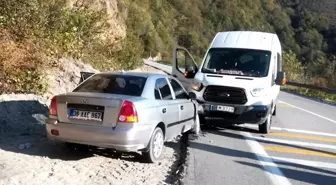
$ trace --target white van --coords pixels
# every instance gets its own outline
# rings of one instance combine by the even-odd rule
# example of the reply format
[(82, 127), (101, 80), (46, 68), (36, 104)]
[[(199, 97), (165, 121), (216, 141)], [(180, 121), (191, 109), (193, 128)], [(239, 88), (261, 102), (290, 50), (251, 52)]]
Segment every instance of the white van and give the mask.
[(230, 32), (220, 32), (216, 34), (200, 65), (196, 64), (193, 58), (185, 48), (181, 47), (176, 47), (174, 51), (172, 75), (178, 78), (190, 93), (191, 97), (198, 101), (198, 112), (203, 124), (207, 124), (209, 120), (219, 120), (221, 124), (242, 124), (247, 123), (259, 125), (259, 131), (262, 133), (269, 133), (270, 128), (272, 121), (272, 116), (276, 115), (276, 105), (280, 89), (280, 85), (286, 84), (285, 74), (282, 70), (282, 50), (278, 35), (271, 33), (258, 32), (250, 31), (234, 31)]

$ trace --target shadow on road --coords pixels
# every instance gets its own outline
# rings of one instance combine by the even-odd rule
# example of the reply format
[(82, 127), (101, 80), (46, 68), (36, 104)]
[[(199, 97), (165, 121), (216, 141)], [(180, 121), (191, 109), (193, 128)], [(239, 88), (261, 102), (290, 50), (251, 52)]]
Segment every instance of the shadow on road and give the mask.
[[(225, 130), (229, 130), (246, 132), (253, 133), (258, 133), (257, 131), (249, 128), (245, 128), (240, 126), (234, 126), (236, 127), (224, 128), (218, 128), (215, 130), (209, 130), (204, 132), (209, 133), (210, 133), (222, 136), (227, 137), (238, 139), (251, 140), (256, 140), (260, 143), (274, 145), (279, 145), (296, 148), (299, 149), (307, 150), (311, 151), (318, 152), (329, 155), (333, 155), (336, 156), (336, 153), (322, 150), (318, 149), (311, 148), (303, 146), (296, 145), (292, 144), (285, 143), (273, 141), (267, 141), (260, 138), (254, 138), (243, 136), (240, 135), (235, 133), (229, 132), (225, 132)], [(258, 135), (263, 138), (267, 138), (269, 136), (265, 135)]]
[[(276, 164), (281, 165), (280, 170), (284, 173), (287, 178), (304, 182), (315, 184), (331, 185), (336, 184), (336, 172), (320, 168), (310, 166), (291, 163), (284, 161), (277, 161)], [(273, 159), (271, 159), (260, 156), (254, 153), (223, 147), (224, 146), (217, 146), (205, 143), (200, 140), (196, 140), (194, 141), (190, 141), (189, 147), (197, 150), (193, 150), (196, 154), (199, 150), (201, 150), (218, 154), (225, 156), (243, 158), (247, 159), (256, 160), (260, 158), (266, 161)], [(204, 137), (208, 134), (212, 134), (235, 139), (250, 140), (254, 140), (254, 138), (245, 137), (239, 134), (234, 133), (231, 131), (240, 131), (257, 132), (252, 129), (235, 126), (236, 127), (222, 128), (204, 129), (202, 130)], [(256, 137), (256, 141), (273, 145), (281, 145), (309, 150), (313, 151), (322, 152), (328, 154), (336, 155), (335, 153), (323, 151), (321, 150), (300, 146), (283, 143), (268, 141), (259, 141)], [(266, 170), (257, 163), (251, 163), (243, 161), (235, 161), (241, 165), (245, 165), (258, 168), (262, 170)], [(271, 166), (268, 167), (272, 168)]]
[[(301, 167), (301, 170), (298, 170), (296, 165), (294, 164), (285, 164), (289, 167), (277, 167), (285, 174), (286, 178), (295, 180), (308, 183), (310, 184), (323, 185), (332, 185), (336, 184), (336, 176), (332, 176), (324, 174), (326, 170), (321, 171), (321, 169), (310, 167), (307, 168), (307, 166)], [(264, 171), (264, 167), (260, 166), (260, 165), (248, 162), (236, 161), (237, 163), (248, 166), (258, 168)], [(267, 172), (274, 174), (272, 175), (280, 175), (278, 174), (273, 172), (276, 171), (271, 169), (276, 168), (273, 166), (266, 165), (264, 166), (271, 170)], [(310, 170), (315, 172), (306, 171), (302, 171), (304, 170)], [(295, 169), (291, 169), (291, 167), (296, 167)]]

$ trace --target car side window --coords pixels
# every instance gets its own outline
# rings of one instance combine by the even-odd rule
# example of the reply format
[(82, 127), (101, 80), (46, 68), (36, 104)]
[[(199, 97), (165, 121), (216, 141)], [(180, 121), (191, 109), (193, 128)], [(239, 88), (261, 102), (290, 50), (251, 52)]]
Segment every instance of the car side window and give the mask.
[(155, 87), (154, 91), (155, 97), (155, 99), (161, 99), (161, 95), (157, 87)]
[[(167, 81), (165, 78), (160, 78), (156, 80), (156, 84), (155, 85), (156, 89), (154, 91), (156, 100), (157, 99), (171, 100), (172, 98), (172, 94)], [(156, 92), (157, 91), (159, 92)]]
[(188, 95), (183, 88), (177, 81), (173, 79), (169, 79), (169, 81), (172, 87), (175, 94), (176, 99), (188, 99)]

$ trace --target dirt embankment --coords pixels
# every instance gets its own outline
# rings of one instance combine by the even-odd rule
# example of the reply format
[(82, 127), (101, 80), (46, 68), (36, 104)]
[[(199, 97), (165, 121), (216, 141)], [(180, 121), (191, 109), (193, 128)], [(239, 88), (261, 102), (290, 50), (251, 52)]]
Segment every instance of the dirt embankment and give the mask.
[[(39, 184), (81, 184), (111, 184), (115, 185), (122, 184), (142, 185), (171, 184), (177, 181), (177, 177), (176, 172), (181, 162), (180, 157), (180, 145), (178, 141), (167, 143), (165, 148), (164, 159), (160, 162), (156, 164), (151, 164), (143, 163), (141, 156), (134, 154), (124, 154), (120, 157), (111, 151), (107, 150), (100, 150), (92, 148), (82, 148), (72, 149), (61, 143), (54, 143), (47, 140), (44, 128), (44, 121), (48, 114), (48, 107), (50, 99), (53, 94), (57, 94), (69, 91), (75, 87), (79, 80), (79, 71), (96, 71), (91, 66), (75, 61), (65, 59), (59, 71), (50, 71), (49, 75), (51, 87), (47, 94), (43, 96), (38, 96), (31, 94), (10, 94), (0, 95), (0, 185), (28, 184), (30, 185)], [(161, 72), (149, 67), (144, 67), (134, 70), (139, 71)], [(30, 143), (28, 148), (20, 149), (19, 146), (26, 143)]]

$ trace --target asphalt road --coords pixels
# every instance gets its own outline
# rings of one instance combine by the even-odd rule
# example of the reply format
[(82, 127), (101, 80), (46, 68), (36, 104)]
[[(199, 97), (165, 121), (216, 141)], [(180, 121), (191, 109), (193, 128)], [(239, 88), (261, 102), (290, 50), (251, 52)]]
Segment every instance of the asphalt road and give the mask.
[[(310, 184), (327, 185), (336, 185), (336, 105), (331, 105), (285, 92), (281, 92), (277, 106), (277, 115), (273, 117), (271, 133), (267, 135), (258, 134), (258, 130), (256, 126), (247, 124), (238, 126), (231, 128), (219, 128), (208, 130), (202, 130), (203, 136), (196, 140), (190, 141), (187, 174), (184, 180), (185, 185), (273, 185), (306, 185)], [(171, 67), (146, 60), (144, 60), (145, 64), (161, 69), (169, 74)]]
[(281, 91), (277, 111), (277, 115), (273, 117), (272, 133), (266, 135), (258, 134), (257, 127), (253, 125), (242, 125), (231, 128), (220, 128), (208, 130), (203, 130), (203, 136), (197, 140), (190, 141), (189, 151), (190, 153), (188, 164), (187, 175), (185, 179), (185, 184), (190, 185), (194, 184), (201, 185), (221, 185), (225, 184), (246, 185), (270, 185), (274, 184), (293, 185), (319, 184), (324, 185), (336, 185), (336, 106), (329, 105), (319, 102), (287, 93)]

